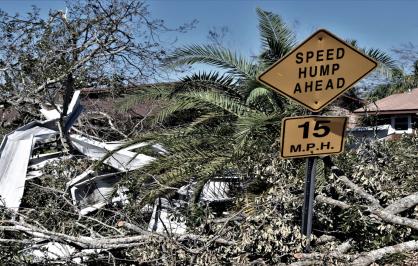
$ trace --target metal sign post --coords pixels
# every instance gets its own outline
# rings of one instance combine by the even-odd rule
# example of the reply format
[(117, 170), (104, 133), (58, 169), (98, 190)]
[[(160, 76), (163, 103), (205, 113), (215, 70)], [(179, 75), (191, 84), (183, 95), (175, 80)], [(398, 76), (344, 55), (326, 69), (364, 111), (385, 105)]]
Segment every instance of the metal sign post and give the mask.
[(307, 243), (305, 247), (305, 252), (310, 252), (310, 239), (312, 231), (313, 206), (314, 198), (315, 187), (316, 165), (317, 157), (307, 157), (304, 193), (304, 199), (302, 223), (302, 232), (307, 238)]

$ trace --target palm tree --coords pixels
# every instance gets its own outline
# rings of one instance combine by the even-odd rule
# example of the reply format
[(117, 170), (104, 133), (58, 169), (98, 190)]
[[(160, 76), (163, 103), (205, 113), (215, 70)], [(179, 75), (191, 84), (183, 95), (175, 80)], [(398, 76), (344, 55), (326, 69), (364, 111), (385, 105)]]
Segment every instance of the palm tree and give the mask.
[[(137, 140), (162, 142), (169, 146), (171, 154), (162, 158), (147, 168), (151, 175), (147, 176), (141, 175), (136, 184), (147, 188), (145, 193), (137, 194), (145, 202), (174, 190), (192, 179), (196, 182), (194, 200), (197, 200), (204, 184), (214, 176), (238, 175), (248, 181), (254, 178), (253, 167), (262, 163), (256, 161), (266, 157), (270, 159), (276, 156), (280, 124), (283, 117), (306, 113), (302, 107), (293, 104), (283, 97), (258, 82), (256, 78), (267, 67), (288, 53), (296, 44), (294, 33), (278, 15), (257, 8), (262, 49), (260, 56), (254, 59), (247, 59), (228, 49), (215, 45), (190, 45), (177, 49), (166, 61), (172, 66), (180, 66), (198, 64), (207, 64), (219, 68), (220, 72), (199, 72), (183, 78), (173, 90), (162, 87), (144, 90), (124, 103), (125, 109), (141, 100), (159, 100), (164, 102), (165, 108), (154, 117), (154, 123), (164, 123), (171, 126), (169, 130), (165, 129), (158, 134), (142, 136)], [(390, 71), (395, 68), (393, 60), (384, 53), (376, 49), (363, 50), (379, 62), (380, 69)], [(352, 45), (357, 46), (356, 41), (350, 41)]]
[(406, 92), (411, 89), (418, 88), (418, 60), (414, 62), (413, 67), (412, 73), (410, 74), (405, 73), (405, 71), (398, 69), (394, 72), (390, 79), (388, 83), (382, 84), (378, 86), (368, 94), (368, 100), (375, 101), (384, 98), (392, 94), (398, 93), (402, 93)]

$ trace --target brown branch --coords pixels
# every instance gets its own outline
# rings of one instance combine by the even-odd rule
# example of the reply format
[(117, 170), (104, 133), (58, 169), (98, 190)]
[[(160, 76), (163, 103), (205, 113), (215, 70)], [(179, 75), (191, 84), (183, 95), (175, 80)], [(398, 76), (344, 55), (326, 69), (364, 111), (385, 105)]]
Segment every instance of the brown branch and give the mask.
[[(290, 264), (287, 265), (292, 266), (305, 266), (320, 265), (324, 265), (323, 261), (317, 260), (304, 260), (300, 261), (294, 262)], [(285, 265), (287, 264), (283, 264), (281, 265)]]
[(329, 258), (342, 259), (348, 262), (350, 262), (349, 265), (362, 266), (366, 266), (371, 264), (377, 260), (381, 259), (385, 256), (398, 253), (402, 253), (414, 251), (418, 250), (418, 240), (413, 240), (406, 242), (400, 243), (392, 246), (388, 246), (377, 249), (359, 254), (353, 254), (347, 255), (342, 253), (347, 251), (351, 246), (349, 242), (346, 242), (339, 246), (336, 251), (328, 253), (295, 254), (295, 257), (303, 260), (288, 264), (292, 266), (311, 265), (323, 265), (324, 258)]
[[(378, 200), (368, 193), (362, 188), (357, 185), (347, 178), (339, 168), (335, 166), (329, 157), (324, 157), (323, 160), (325, 165), (330, 166), (333, 173), (336, 176), (337, 180), (341, 181), (350, 188), (356, 193), (367, 200), (372, 203), (372, 206), (367, 206), (367, 210), (376, 215), (384, 221), (391, 223), (406, 226), (418, 230), (418, 220), (414, 219), (407, 218), (395, 215), (395, 214), (414, 206), (415, 206), (418, 200), (418, 193), (415, 193), (406, 197), (400, 199), (396, 201), (384, 209), (380, 205)], [(348, 205), (342, 202), (331, 199), (325, 199), (324, 203), (333, 204), (331, 205), (342, 207)]]
[[(381, 219), (382, 220), (389, 223), (401, 225), (405, 226), (418, 230), (418, 220), (414, 219), (407, 218), (392, 214), (384, 209), (379, 207), (371, 207), (367, 206), (366, 209), (371, 213), (375, 215)], [(347, 209), (351, 207), (349, 204), (320, 195), (319, 194), (316, 198), (317, 201), (323, 203), (329, 204), (343, 209)]]
[(98, 111), (92, 111), (87, 114), (95, 114), (100, 115), (106, 118), (111, 129), (112, 129), (119, 134), (125, 138), (128, 138), (128, 136), (115, 127), (115, 126), (112, 121), (114, 119), (111, 116), (104, 112)]

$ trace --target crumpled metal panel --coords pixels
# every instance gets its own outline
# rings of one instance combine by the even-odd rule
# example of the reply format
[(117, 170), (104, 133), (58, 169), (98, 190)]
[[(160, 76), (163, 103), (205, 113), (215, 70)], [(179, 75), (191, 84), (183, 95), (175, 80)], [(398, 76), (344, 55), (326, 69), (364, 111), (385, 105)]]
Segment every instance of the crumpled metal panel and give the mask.
[[(139, 154), (128, 150), (128, 148), (125, 148), (114, 153), (108, 158), (103, 162), (108, 165), (121, 171), (128, 171), (138, 169), (148, 164), (156, 158), (142, 154)], [(72, 145), (78, 150), (85, 155), (90, 159), (95, 160), (100, 160), (107, 156), (109, 152), (115, 149), (115, 145), (109, 145), (105, 143), (93, 140), (73, 133), (70, 137), (72, 141)]]
[(11, 208), (19, 208), (21, 199), (23, 195), (27, 169), (33, 146), (33, 137), (31, 134), (28, 138), (21, 140), (13, 140), (7, 141), (3, 150), (3, 156), (0, 157), (0, 187), (1, 205)]

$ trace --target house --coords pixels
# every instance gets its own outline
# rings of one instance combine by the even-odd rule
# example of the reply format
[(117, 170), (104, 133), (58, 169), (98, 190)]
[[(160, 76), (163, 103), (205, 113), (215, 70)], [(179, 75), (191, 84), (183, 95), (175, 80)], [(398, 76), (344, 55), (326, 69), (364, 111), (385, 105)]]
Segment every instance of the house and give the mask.
[[(403, 93), (394, 94), (355, 110), (354, 113), (362, 118), (364, 126), (372, 126), (380, 132), (382, 136), (385, 135), (416, 134), (418, 126), (418, 87), (407, 92)], [(367, 127), (363, 128), (358, 128), (354, 131), (359, 131), (367, 132)]]

